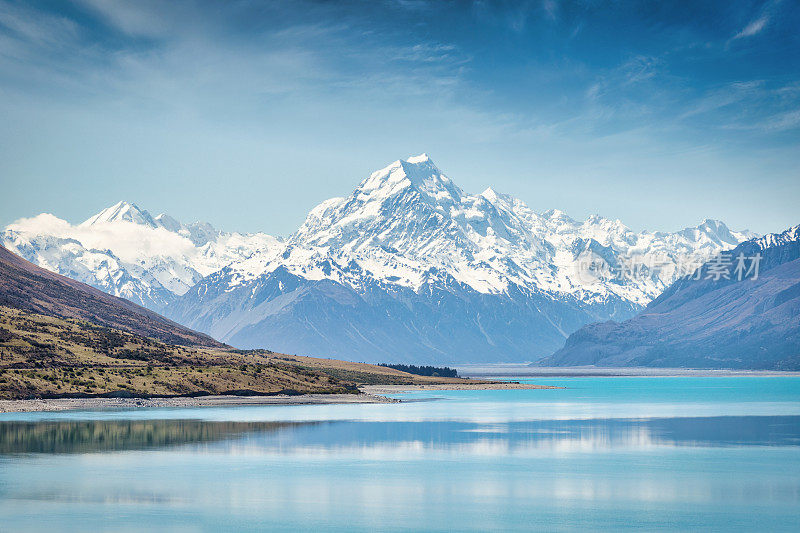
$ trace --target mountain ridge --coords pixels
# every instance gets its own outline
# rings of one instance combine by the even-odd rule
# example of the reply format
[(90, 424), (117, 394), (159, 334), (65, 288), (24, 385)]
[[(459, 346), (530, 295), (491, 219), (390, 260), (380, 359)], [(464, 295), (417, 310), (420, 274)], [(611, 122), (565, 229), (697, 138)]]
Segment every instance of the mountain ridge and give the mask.
[[(724, 255), (719, 255), (689, 276), (679, 279), (635, 317), (620, 323), (611, 321), (586, 325), (568, 338), (563, 347), (537, 364), (556, 366), (594, 365), (605, 366), (687, 366), (699, 368), (740, 368), (786, 370), (800, 370), (800, 225), (783, 232), (749, 240)], [(743, 258), (745, 268), (736, 275), (738, 257)], [(729, 267), (725, 274), (720, 274), (721, 263)]]
[(680, 252), (710, 255), (720, 250), (726, 237), (731, 248), (746, 236), (736, 236), (722, 224), (691, 229), (687, 234), (634, 234), (620, 222), (594, 216), (579, 224), (557, 210), (544, 217), (535, 213), (519, 200), (493, 191), (479, 195), (467, 194), (442, 173), (427, 156), (396, 161), (363, 179), (349, 196), (331, 199), (316, 206), (296, 232), (287, 238), (283, 253), (261, 254), (228, 266), (200, 282), (167, 309), (168, 316), (240, 345), (253, 347), (268, 341), (280, 351), (328, 354), (335, 357), (374, 361), (392, 357), (396, 360), (421, 362), (508, 361), (530, 360), (558, 347), (570, 332), (586, 322), (611, 317), (623, 319), (632, 315), (672, 280), (675, 273), (650, 271), (644, 279), (629, 280), (595, 277), (584, 283), (575, 262), (585, 254), (616, 265), (629, 250), (644, 256), (665, 252), (674, 270)]
[[(133, 204), (123, 202), (104, 210), (77, 227), (51, 220), (52, 231), (37, 216), (11, 225), (3, 232), (3, 242), (30, 260), (156, 309), (177, 321), (247, 347), (266, 346), (289, 352), (323, 353), (365, 361), (363, 350), (375, 350), (363, 337), (385, 338), (369, 317), (386, 317), (393, 308), (397, 334), (406, 340), (379, 360), (456, 362), (458, 357), (527, 361), (550, 353), (573, 331), (589, 321), (630, 318), (679, 276), (680, 261), (687, 257), (703, 259), (753, 236), (747, 232), (732, 232), (721, 222), (706, 220), (698, 226), (675, 232), (633, 232), (620, 221), (594, 215), (578, 222), (557, 209), (537, 214), (520, 200), (489, 188), (477, 195), (464, 192), (424, 154), (394, 162), (362, 179), (350, 195), (324, 201), (311, 210), (299, 229), (284, 240), (261, 234), (224, 234), (200, 223), (185, 225), (164, 214), (153, 217)], [(447, 348), (445, 324), (455, 333), (473, 340), (474, 348), (466, 355)], [(345, 300), (350, 307), (339, 309), (348, 316), (337, 322), (310, 302), (339, 308)], [(516, 335), (527, 341), (502, 355), (497, 339)], [(638, 276), (630, 279), (619, 276), (627, 260), (643, 263)], [(505, 316), (513, 310), (526, 320), (532, 337), (517, 320), (493, 320), (494, 315)], [(291, 328), (307, 333), (307, 341), (291, 341)], [(444, 314), (462, 312), (463, 322), (454, 326)], [(118, 242), (141, 242), (133, 252)], [(403, 332), (428, 332), (415, 341)], [(423, 323), (409, 312), (412, 308), (430, 321)], [(105, 233), (116, 237), (114, 243), (96, 237)], [(390, 336), (380, 346), (393, 344)]]

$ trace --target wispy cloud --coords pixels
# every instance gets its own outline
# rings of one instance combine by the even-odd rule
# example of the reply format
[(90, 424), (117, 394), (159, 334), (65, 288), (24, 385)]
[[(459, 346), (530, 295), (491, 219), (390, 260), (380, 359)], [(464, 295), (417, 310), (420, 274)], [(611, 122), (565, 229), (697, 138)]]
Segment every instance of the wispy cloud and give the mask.
[(407, 61), (418, 61), (427, 63), (448, 62), (463, 62), (469, 59), (459, 55), (457, 47), (453, 44), (431, 43), (419, 43), (414, 45), (402, 48), (396, 56), (396, 59)]
[(649, 104), (643, 101), (640, 94), (644, 86), (649, 87), (648, 93), (652, 101), (662, 90), (653, 86), (653, 82), (659, 75), (660, 59), (652, 56), (637, 55), (626, 60), (614, 68), (604, 72), (592, 82), (584, 92), (584, 96), (591, 107), (587, 114), (595, 121), (607, 120), (624, 115), (631, 117), (646, 115), (651, 112)]
[(72, 0), (79, 5), (98, 15), (107, 23), (117, 28), (124, 33), (130, 36), (147, 37), (166, 37), (172, 32), (179, 31), (187, 26), (175, 24), (172, 8), (167, 4), (157, 5), (150, 0), (139, 0), (135, 2), (127, 2), (123, 0)]
[(658, 58), (640, 55), (630, 59), (619, 68), (624, 77), (625, 83), (630, 84), (637, 83), (654, 78), (657, 73), (657, 68), (660, 62)]
[(716, 128), (720, 130), (757, 132), (763, 134), (775, 134), (800, 128), (800, 92), (797, 83), (775, 87), (763, 80), (753, 80), (744, 82), (736, 82), (708, 92), (690, 104), (684, 112), (678, 115), (678, 120), (700, 120), (708, 124), (709, 129)]
[(682, 119), (698, 116), (727, 107), (755, 97), (761, 94), (765, 86), (763, 80), (752, 80), (741, 82), (734, 82), (723, 87), (711, 90), (699, 98), (695, 99), (687, 105), (685, 111), (678, 116)]
[(781, 5), (783, 0), (770, 0), (763, 5), (758, 15), (754, 18), (729, 40), (732, 41), (752, 37), (762, 33), (770, 24), (777, 13)]
[(0, 31), (0, 34), (4, 33), (12, 39), (27, 43), (30, 46), (35, 46), (39, 47), (57, 45), (63, 42), (75, 40), (78, 36), (80, 30), (78, 25), (68, 18), (0, 1), (0, 29), (5, 28), (5, 32)]
[(484, 0), (474, 0), (472, 4), (472, 10), (476, 18), (504, 26), (516, 34), (521, 34), (531, 29), (535, 22), (543, 20), (550, 24), (558, 21), (560, 8), (558, 0), (523, 0), (508, 2), (496, 2)]
[(763, 15), (756, 19), (752, 21), (733, 37), (733, 39), (739, 39), (756, 35), (765, 29), (770, 19), (768, 15)]
[(779, 132), (796, 129), (800, 128), (800, 109), (795, 109), (770, 117), (759, 125), (765, 131)]
[[(264, 96), (286, 95), (296, 99), (320, 99), (320, 94), (334, 92), (337, 98), (360, 98), (357, 93), (369, 93), (370, 99), (429, 94), (447, 95), (458, 84), (464, 65), (471, 59), (449, 42), (420, 40), (410, 45), (398, 46), (397, 28), (377, 33), (355, 20), (346, 25), (341, 18), (325, 18), (327, 6), (310, 5), (308, 9), (321, 9), (315, 16), (300, 17), (292, 10), (284, 14), (279, 6), (269, 6), (271, 18), (287, 18), (286, 24), (245, 25), (248, 39), (239, 33), (247, 14), (232, 8), (217, 18), (208, 13), (190, 24), (180, 24), (188, 17), (200, 17), (185, 3), (177, 2), (161, 9), (147, 0), (131, 4), (114, 0), (75, 0), (80, 5), (119, 35), (120, 48), (108, 48), (101, 42), (92, 42), (91, 32), (98, 28), (85, 28), (73, 20), (0, 0), (0, 66), (13, 59), (4, 69), (7, 76), (18, 78), (13, 85), (23, 86), (22, 80), (35, 80), (36, 90), (102, 94), (118, 99), (133, 99), (131, 105), (151, 104), (183, 110), (219, 107), (228, 95), (236, 94), (236, 106), (263, 105)], [(139, 37), (148, 39), (146, 47), (137, 45)]]
[(552, 20), (556, 20), (558, 13), (559, 6), (557, 0), (542, 0), (542, 6), (544, 10), (548, 17)]

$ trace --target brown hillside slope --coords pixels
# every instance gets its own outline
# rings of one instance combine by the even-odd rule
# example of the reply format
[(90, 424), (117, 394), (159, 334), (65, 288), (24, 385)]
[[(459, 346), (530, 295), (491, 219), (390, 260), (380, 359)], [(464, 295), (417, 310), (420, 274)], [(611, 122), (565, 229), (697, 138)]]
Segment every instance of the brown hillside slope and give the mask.
[(267, 351), (243, 351), (170, 345), (147, 338), (73, 319), (63, 319), (0, 306), (0, 400), (43, 398), (104, 396), (164, 397), (206, 395), (241, 395), (358, 393), (357, 385), (378, 384), (466, 383), (463, 379), (416, 376), (388, 368), (366, 364), (277, 354)]
[(127, 300), (109, 295), (92, 287), (36, 266), (0, 246), (0, 305), (49, 316), (80, 319), (102, 326), (112, 328), (155, 339), (169, 344), (220, 347), (225, 346), (210, 337), (182, 326)]

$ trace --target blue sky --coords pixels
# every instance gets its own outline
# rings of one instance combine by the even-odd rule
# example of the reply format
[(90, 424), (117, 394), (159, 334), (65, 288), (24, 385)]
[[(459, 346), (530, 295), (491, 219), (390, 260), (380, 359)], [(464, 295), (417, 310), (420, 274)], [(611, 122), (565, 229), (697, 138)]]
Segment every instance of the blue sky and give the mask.
[(438, 2), (411, 0), (356, 2), (81, 1), (0, 1), (0, 224), (46, 211), (76, 222), (119, 200), (131, 200), (154, 213), (165, 211), (182, 220), (206, 219), (221, 229), (289, 234), (319, 200), (348, 194), (364, 176), (394, 160), (425, 152), (466, 191), (478, 192), (489, 186), (522, 199), (538, 212), (556, 207), (579, 219), (593, 213), (620, 219), (633, 229), (674, 230), (712, 216), (736, 228), (769, 233), (800, 222), (800, 6), (793, 1), (628, 2), (624, 1)]

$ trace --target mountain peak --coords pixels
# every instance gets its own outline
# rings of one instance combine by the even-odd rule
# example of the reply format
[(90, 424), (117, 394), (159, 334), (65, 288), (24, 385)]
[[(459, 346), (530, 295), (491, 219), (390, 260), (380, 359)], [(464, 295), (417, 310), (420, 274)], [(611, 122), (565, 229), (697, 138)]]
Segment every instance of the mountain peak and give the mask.
[(506, 209), (514, 209), (514, 206), (523, 202), (509, 195), (496, 191), (493, 187), (489, 187), (478, 195), (496, 207), (500, 207)]
[(459, 202), (463, 193), (452, 181), (439, 170), (426, 153), (403, 160), (397, 160), (386, 167), (373, 173), (361, 183), (356, 191), (356, 197), (366, 193), (371, 196), (376, 194), (382, 197), (387, 197), (401, 191), (411, 188), (438, 202)]
[(564, 212), (558, 209), (550, 209), (541, 214), (542, 217), (549, 220), (556, 221), (566, 222), (574, 224), (576, 222)]
[(426, 153), (422, 153), (421, 155), (415, 156), (410, 157), (405, 160), (408, 163), (413, 164), (428, 163), (433, 165), (433, 161), (430, 158)]
[(492, 201), (502, 197), (503, 195), (495, 190), (491, 187), (486, 188), (481, 194), (481, 196), (482, 196), (488, 200)]
[(782, 245), (787, 243), (800, 241), (800, 225), (796, 225), (780, 233), (773, 233), (765, 235), (760, 238), (755, 238), (752, 240), (763, 249), (776, 246)]
[(83, 226), (89, 226), (97, 224), (108, 223), (123, 221), (144, 225), (154, 228), (158, 226), (152, 216), (145, 210), (140, 209), (136, 204), (125, 201), (121, 201), (101, 211), (88, 219), (81, 224)]
[(744, 241), (756, 236), (747, 231), (741, 232), (733, 231), (725, 224), (721, 221), (714, 219), (707, 218), (696, 226), (686, 228), (677, 233), (695, 242), (710, 242), (725, 248), (731, 248)]
[(184, 227), (181, 223), (172, 217), (164, 213), (161, 213), (154, 218), (154, 221), (160, 226), (171, 232), (178, 232)]
[(695, 228), (708, 234), (717, 236), (721, 238), (726, 238), (730, 236), (730, 229), (721, 221), (713, 219), (707, 218)]
[(727, 228), (727, 226), (722, 222), (716, 219), (706, 218), (701, 223), (697, 228), (705, 228), (712, 229)]

